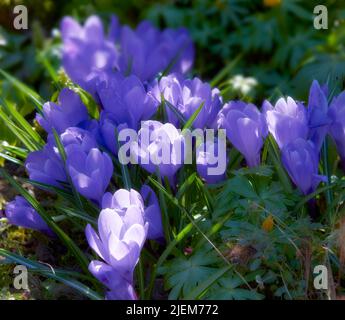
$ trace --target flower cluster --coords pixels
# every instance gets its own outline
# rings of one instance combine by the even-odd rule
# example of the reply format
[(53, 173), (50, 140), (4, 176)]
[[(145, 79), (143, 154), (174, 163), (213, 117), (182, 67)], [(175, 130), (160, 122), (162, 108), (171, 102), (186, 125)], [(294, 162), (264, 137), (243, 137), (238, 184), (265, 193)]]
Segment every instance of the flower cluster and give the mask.
[(321, 88), (317, 81), (314, 81), (310, 89), (309, 99), (307, 108), (300, 102), (296, 101), (289, 97), (287, 99), (281, 98), (277, 101), (274, 107), (266, 100), (263, 106), (269, 131), (274, 138), (282, 152), (282, 162), (295, 185), (305, 194), (314, 192), (319, 183), (325, 180), (325, 177), (318, 174), (319, 153), (325, 137), (329, 129), (330, 123), (328, 114), (327, 93), (324, 88)]
[[(345, 93), (333, 99), (328, 109), (327, 90), (314, 81), (311, 87), (307, 109), (303, 104), (288, 97), (279, 99), (274, 106), (265, 100), (261, 111), (253, 104), (240, 101), (228, 101), (224, 105), (219, 91), (197, 78), (189, 79), (186, 74), (193, 64), (194, 49), (190, 38), (185, 29), (160, 31), (147, 22), (141, 23), (135, 30), (119, 24), (117, 18), (113, 16), (108, 34), (105, 33), (100, 18), (92, 16), (82, 26), (69, 17), (63, 19), (61, 26), (63, 45), (63, 67), (72, 81), (90, 93), (98, 104), (100, 115), (99, 119), (92, 119), (76, 90), (65, 88), (61, 91), (57, 102), (47, 102), (36, 118), (47, 134), (47, 142), (43, 149), (29, 154), (25, 164), (30, 179), (45, 185), (69, 191), (73, 188), (88, 201), (99, 208), (98, 234), (89, 223), (85, 231), (88, 243), (102, 261), (94, 260), (89, 265), (90, 272), (108, 288), (107, 299), (136, 299), (133, 274), (146, 239), (153, 239), (164, 244), (164, 237), (160, 207), (155, 191), (146, 185), (139, 186), (140, 191), (121, 189), (114, 183), (119, 156), (119, 133), (124, 129), (139, 130), (138, 137), (131, 146), (135, 156), (135, 162), (150, 174), (158, 174), (176, 187), (176, 175), (186, 155), (184, 148), (186, 137), (183, 129), (185, 122), (196, 115), (192, 125), (206, 135), (206, 128), (226, 129), (226, 136), (231, 145), (241, 153), (249, 167), (259, 166), (261, 162), (261, 152), (268, 134), (272, 135), (281, 151), (282, 163), (296, 186), (305, 194), (312, 193), (324, 178), (318, 174), (319, 153), (326, 134), (330, 133), (336, 142), (340, 156), (345, 164)], [(221, 172), (210, 174), (208, 170), (216, 165), (214, 159), (220, 154), (226, 155), (226, 145), (215, 139), (200, 144), (197, 140), (192, 143), (196, 150), (196, 166), (198, 174), (208, 183), (218, 183), (226, 179), (226, 160)], [(11, 223), (49, 233), (49, 228), (34, 209), (21, 197), (7, 205), (6, 216)], [(110, 188), (118, 190), (113, 194), (107, 192)]]

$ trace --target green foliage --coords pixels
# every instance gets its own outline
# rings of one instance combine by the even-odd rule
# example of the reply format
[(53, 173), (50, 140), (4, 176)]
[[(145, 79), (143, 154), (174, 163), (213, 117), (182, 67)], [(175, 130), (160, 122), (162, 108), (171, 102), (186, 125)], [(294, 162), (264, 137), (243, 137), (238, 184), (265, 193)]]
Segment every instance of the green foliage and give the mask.
[(215, 262), (217, 262), (217, 257), (214, 251), (209, 248), (207, 249), (199, 250), (190, 257), (178, 257), (166, 263), (165, 266), (158, 271), (166, 276), (166, 289), (171, 289), (169, 295), (169, 299), (173, 299), (182, 298), (188, 295), (191, 291), (194, 288), (199, 284), (210, 277), (216, 270), (215, 266)]

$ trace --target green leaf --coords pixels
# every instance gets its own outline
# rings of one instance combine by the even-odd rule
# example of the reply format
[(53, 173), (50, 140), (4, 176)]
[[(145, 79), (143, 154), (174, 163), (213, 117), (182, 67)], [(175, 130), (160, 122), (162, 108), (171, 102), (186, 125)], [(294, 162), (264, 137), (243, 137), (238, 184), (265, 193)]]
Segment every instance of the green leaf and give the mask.
[(0, 152), (0, 157), (4, 159), (14, 163), (18, 165), (22, 166), (24, 165), (23, 161), (20, 160), (9, 155), (5, 153)]
[(15, 146), (8, 145), (7, 142), (4, 142), (0, 143), (0, 151), (1, 149), (14, 155), (23, 159), (27, 159), (25, 158), (27, 157), (29, 152), (27, 151), (29, 150), (25, 149)]
[(14, 119), (17, 124), (22, 130), (26, 132), (28, 136), (32, 139), (32, 143), (36, 145), (40, 148), (44, 145), (44, 141), (43, 140), (27, 121), (17, 110), (13, 105), (11, 102), (3, 100), (0, 96), (0, 101), (7, 110), (8, 115)]
[(231, 72), (233, 69), (243, 57), (243, 53), (242, 53), (237, 56), (220, 71), (212, 80), (210, 84), (213, 87), (217, 86), (223, 79), (231, 74)]
[(241, 176), (237, 176), (227, 181), (225, 188), (227, 192), (231, 192), (235, 194), (237, 194), (243, 197), (253, 199), (257, 199), (258, 197), (257, 193), (255, 191), (251, 182), (245, 177)]
[(33, 142), (31, 138), (27, 134), (27, 133), (20, 128), (9, 118), (0, 105), (0, 119), (2, 119), (4, 123), (8, 128), (15, 136), (17, 138), (18, 138), (29, 151), (35, 151), (39, 150), (39, 146)]
[(0, 256), (2, 256), (16, 264), (20, 264), (25, 266), (30, 269), (44, 276), (61, 282), (75, 289), (87, 297), (93, 300), (103, 300), (103, 298), (97, 293), (85, 285), (78, 281), (67, 276), (68, 275), (76, 275), (76, 273), (67, 272), (63, 270), (55, 269), (50, 268), (43, 264), (28, 259), (16, 254), (0, 248)]
[(204, 106), (205, 102), (202, 102), (185, 124), (183, 127), (182, 132), (182, 133), (186, 130), (190, 129), (193, 125), (198, 115)]
[(99, 119), (100, 114), (99, 113), (99, 108), (97, 104), (94, 100), (91, 94), (79, 87), (78, 90), (79, 95), (80, 95), (82, 101), (87, 108), (88, 112), (88, 113), (91, 117), (95, 119)]
[(203, 298), (214, 300), (259, 300), (265, 298), (261, 294), (253, 290), (249, 290), (241, 288), (242, 280), (235, 274), (229, 271), (229, 275), (218, 280), (218, 281), (208, 292)]
[(172, 105), (169, 101), (165, 100), (163, 96), (162, 95), (162, 99), (164, 99), (164, 105), (168, 106), (169, 109), (173, 112), (175, 116), (179, 119), (180, 123), (184, 125), (187, 122), (184, 116), (176, 107)]
[(83, 270), (87, 273), (89, 273), (88, 268), (88, 261), (84, 254), (71, 238), (55, 223), (51, 216), (46, 213), (46, 212), (37, 201), (37, 200), (33, 198), (27, 190), (26, 190), (11, 177), (5, 170), (0, 168), (0, 173), (30, 204), (38, 213), (51, 229), (61, 240), (71, 252), (75, 256)]
[(66, 160), (67, 158), (65, 150), (63, 145), (60, 139), (60, 137), (54, 128), (53, 129), (53, 133), (56, 145), (58, 149), (60, 155), (63, 161), (65, 169), (66, 175), (67, 175), (68, 181), (72, 190), (73, 195), (76, 201), (76, 203), (80, 209), (84, 209), (81, 197), (77, 191), (74, 185), (66, 167)]
[(5, 71), (1, 69), (0, 70), (0, 74), (13, 85), (21, 92), (27, 96), (35, 103), (36, 107), (41, 111), (44, 103), (44, 101), (40, 96), (40, 95), (23, 83), (14, 77), (9, 74)]
[(164, 267), (160, 268), (159, 273), (163, 273), (166, 281), (166, 287), (171, 290), (169, 295), (169, 299), (174, 299), (186, 297), (201, 283), (212, 276), (217, 270), (213, 265), (218, 261), (216, 253), (209, 248), (199, 250), (190, 257), (178, 257), (169, 261)]
[(232, 266), (227, 266), (220, 269), (216, 272), (210, 277), (205, 280), (205, 281), (201, 283), (184, 298), (187, 300), (194, 300), (196, 299), (211, 286), (228, 271), (231, 267)]

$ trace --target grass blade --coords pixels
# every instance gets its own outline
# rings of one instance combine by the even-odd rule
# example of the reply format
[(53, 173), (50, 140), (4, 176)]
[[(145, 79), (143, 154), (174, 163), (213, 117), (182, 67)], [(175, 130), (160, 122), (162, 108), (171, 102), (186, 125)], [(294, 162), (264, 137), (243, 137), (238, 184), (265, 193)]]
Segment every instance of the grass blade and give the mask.
[(18, 126), (20, 126), (33, 140), (39, 147), (43, 147), (44, 143), (43, 139), (40, 136), (32, 127), (27, 121), (17, 110), (10, 102), (7, 102), (0, 97), (0, 101), (7, 110), (9, 117), (10, 115), (14, 119)]
[(41, 111), (44, 103), (44, 101), (40, 96), (40, 95), (30, 88), (28, 86), (9, 74), (5, 71), (2, 69), (0, 69), (0, 74), (7, 80), (16, 87), (19, 91), (27, 96), (35, 103), (36, 107)]
[[(87, 297), (93, 300), (104, 300), (99, 294), (80, 282), (74, 279), (72, 279), (67, 276), (68, 272), (52, 269), (45, 265), (31, 260), (23, 257), (19, 255), (8, 251), (4, 249), (0, 249), (0, 255), (13, 262), (13, 263), (23, 265), (32, 270), (42, 275), (53, 279), (63, 283), (75, 289)], [(69, 274), (73, 275), (76, 273), (71, 273)]]
[(188, 129), (192, 128), (193, 125), (198, 115), (202, 109), (205, 103), (206, 102), (202, 102), (192, 115), (188, 120), (183, 127), (182, 132)]
[(83, 270), (88, 274), (88, 261), (84, 254), (71, 238), (55, 223), (51, 216), (46, 213), (45, 211), (37, 201), (37, 200), (33, 198), (27, 190), (26, 190), (11, 177), (4, 169), (0, 168), (0, 174), (25, 198), (38, 213), (47, 224), (52, 230), (61, 240), (76, 258), (80, 265)]

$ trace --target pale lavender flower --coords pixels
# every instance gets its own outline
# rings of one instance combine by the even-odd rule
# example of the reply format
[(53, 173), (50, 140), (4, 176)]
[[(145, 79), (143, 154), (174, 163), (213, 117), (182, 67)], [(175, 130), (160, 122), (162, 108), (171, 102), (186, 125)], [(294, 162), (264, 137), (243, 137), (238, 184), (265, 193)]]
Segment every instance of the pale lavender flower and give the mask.
[(171, 104), (165, 108), (167, 112), (169, 122), (170, 122), (176, 126), (181, 125), (180, 121), (175, 112), (170, 108), (175, 108), (182, 115), (186, 121), (192, 116), (199, 107), (203, 104), (202, 108), (193, 123), (193, 128), (198, 128), (213, 127), (216, 118), (221, 106), (221, 97), (218, 89), (212, 89), (208, 83), (204, 82), (197, 78), (185, 80), (180, 74), (172, 74), (161, 79), (152, 90), (157, 100), (161, 102), (161, 98), (163, 95), (165, 101)]
[(177, 128), (169, 123), (163, 124), (157, 121), (148, 121), (142, 122), (142, 126), (138, 134), (138, 141), (132, 142), (131, 151), (133, 158), (133, 160), (140, 164), (144, 169), (151, 173), (156, 173), (158, 169), (161, 176), (166, 176), (171, 180), (184, 161), (185, 154), (184, 149), (185, 138)]
[[(90, 225), (87, 226), (85, 231), (88, 243), (91, 247), (103, 261), (92, 261), (89, 266), (90, 272), (98, 279), (110, 289), (106, 298), (113, 299), (136, 299), (133, 286), (133, 274), (135, 267), (138, 262), (141, 250), (144, 244), (147, 234), (148, 224), (144, 222), (144, 210), (142, 205), (143, 201), (140, 196), (131, 191), (123, 190), (119, 190), (113, 195), (114, 203), (108, 195), (103, 202), (113, 205), (115, 208), (106, 208), (101, 211), (98, 221), (98, 235)], [(126, 198), (123, 203), (122, 196)], [(132, 197), (137, 198), (132, 201)], [(128, 207), (128, 201), (131, 203)]]
[(218, 121), (217, 121), (219, 128), (223, 128), (226, 129), (226, 134), (229, 140), (234, 146), (237, 149), (243, 154), (247, 162), (248, 166), (253, 167), (260, 165), (260, 152), (267, 134), (267, 127), (264, 116), (260, 112), (254, 104), (247, 104), (241, 101), (231, 101), (224, 105), (218, 116)]
[(299, 102), (297, 102), (290, 97), (288, 97), (287, 100), (280, 98), (276, 103), (274, 108), (268, 101), (265, 101), (263, 107), (266, 115), (266, 119), (269, 131), (273, 136), (279, 147), (282, 148), (289, 143), (294, 141), (295, 139), (300, 138), (307, 139), (308, 133), (308, 122), (307, 113), (305, 107)]

